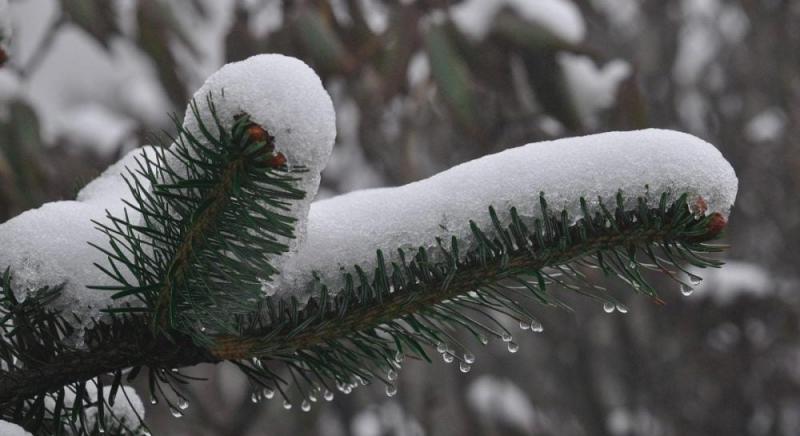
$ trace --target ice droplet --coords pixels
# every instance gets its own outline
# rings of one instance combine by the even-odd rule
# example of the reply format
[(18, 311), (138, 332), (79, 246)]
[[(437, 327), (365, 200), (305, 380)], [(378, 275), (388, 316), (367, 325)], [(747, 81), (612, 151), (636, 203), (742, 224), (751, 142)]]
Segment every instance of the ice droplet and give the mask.
[(269, 388), (264, 388), (262, 392), (264, 398), (268, 399), (268, 400), (273, 398), (275, 394), (275, 392), (273, 389)]
[(393, 384), (390, 384), (386, 385), (386, 395), (389, 397), (393, 397), (397, 392), (397, 386)]
[(463, 357), (464, 362), (471, 365), (471, 364), (475, 363), (476, 359), (473, 353), (465, 353)]
[(688, 276), (689, 281), (692, 286), (696, 286), (699, 285), (702, 280), (702, 278), (696, 275), (689, 273)]
[(301, 410), (304, 412), (309, 412), (311, 409), (311, 405), (309, 401), (307, 400), (303, 400), (301, 404)]
[(393, 381), (397, 379), (398, 375), (398, 373), (392, 369), (389, 369), (387, 373), (387, 378), (389, 381)]
[(542, 323), (537, 320), (532, 320), (531, 323), (531, 331), (537, 333), (542, 333), (544, 329)]
[(628, 313), (629, 309), (624, 304), (618, 303), (615, 307), (617, 311), (621, 313), (621, 314), (625, 314)]
[(443, 361), (448, 364), (453, 362), (454, 361), (454, 357), (452, 354), (448, 353), (443, 353), (445, 354), (442, 354)]
[(614, 303), (610, 302), (605, 302), (603, 305), (603, 309), (606, 313), (610, 313), (609, 314), (614, 312), (616, 308), (616, 306)]
[(527, 322), (523, 321), (520, 321), (519, 325), (521, 330), (528, 330), (531, 328), (531, 324)]
[(254, 404), (259, 402), (260, 400), (260, 394), (259, 396), (258, 392), (253, 392), (251, 395), (251, 402), (254, 403)]
[(177, 409), (173, 407), (170, 407), (169, 410), (171, 415), (175, 418), (180, 418), (183, 416), (180, 410)]
[(287, 400), (285, 400), (283, 404), (283, 408), (286, 410), (290, 410), (292, 408), (292, 404)]
[(329, 402), (333, 400), (334, 398), (334, 393), (329, 390), (326, 390), (323, 395), (324, 400)]
[(438, 353), (445, 353), (447, 350), (447, 345), (443, 342), (439, 342), (437, 345), (436, 349)]
[(395, 354), (394, 359), (395, 363), (400, 364), (403, 362), (405, 356), (404, 355), (404, 354), (399, 351)]
[(502, 338), (503, 342), (510, 342), (514, 339), (513, 338), (511, 334), (507, 332), (503, 332), (502, 334)]
[(157, 397), (153, 396), (150, 397), (150, 402), (153, 406), (154, 405), (158, 404), (158, 400)]
[(485, 335), (481, 334), (478, 338), (480, 343), (484, 345), (487, 345), (489, 341), (488, 337)]
[(519, 350), (519, 346), (517, 343), (513, 342), (508, 342), (508, 351), (511, 353), (515, 353)]
[(689, 296), (693, 294), (694, 290), (694, 288), (690, 286), (685, 284), (681, 284), (680, 288), (682, 295), (687, 296)]
[(462, 373), (467, 373), (471, 370), (471, 366), (466, 362), (462, 362), (459, 364), (459, 368)]
[(189, 403), (187, 399), (183, 397), (178, 397), (177, 405), (180, 410), (184, 410), (188, 409), (189, 405)]

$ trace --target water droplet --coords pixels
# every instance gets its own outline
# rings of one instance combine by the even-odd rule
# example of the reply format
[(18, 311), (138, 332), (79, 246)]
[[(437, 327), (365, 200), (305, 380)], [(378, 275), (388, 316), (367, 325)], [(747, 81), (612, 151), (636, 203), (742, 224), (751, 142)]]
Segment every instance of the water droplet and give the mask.
[(476, 358), (473, 354), (469, 353), (465, 353), (463, 357), (464, 362), (468, 364), (472, 364), (475, 363), (476, 359)]
[(447, 350), (447, 345), (443, 342), (439, 342), (437, 345), (436, 349), (438, 353), (445, 353)]
[(395, 355), (394, 358), (395, 363), (400, 364), (403, 362), (405, 356), (404, 355), (404, 354), (398, 351)]
[(201, 326), (200, 329), (201, 332), (206, 332), (207, 328), (205, 326)]
[(189, 403), (187, 399), (182, 397), (178, 397), (177, 405), (180, 410), (184, 410), (188, 409), (189, 405)]
[(508, 342), (508, 351), (511, 353), (515, 353), (519, 350), (519, 346), (517, 343), (513, 342)]
[(105, 434), (106, 432), (104, 428), (99, 426), (98, 431), (101, 434)]
[(629, 309), (624, 305), (620, 303), (617, 303), (615, 307), (617, 311), (621, 313), (621, 314), (625, 314), (628, 313)]
[(308, 399), (309, 400), (312, 402), (317, 402), (318, 400), (316, 396), (313, 392), (309, 392)]
[(179, 369), (177, 368), (173, 368), (172, 367), (171, 372), (176, 373), (180, 372), (179, 371)]
[(681, 284), (681, 287), (680, 287), (682, 295), (687, 296), (689, 296), (693, 294), (694, 290), (694, 288), (690, 286), (683, 284)]
[(531, 326), (530, 323), (528, 323), (524, 321), (520, 321), (519, 323), (520, 329), (525, 330), (529, 330)]
[(264, 388), (262, 392), (264, 398), (268, 399), (272, 399), (274, 397), (275, 393), (275, 392), (273, 389), (269, 388)]
[(397, 392), (397, 386), (393, 384), (390, 384), (386, 385), (386, 395), (389, 397), (393, 397)]
[(309, 401), (307, 400), (303, 400), (301, 404), (301, 410), (304, 412), (309, 412), (311, 409), (311, 405)]
[(702, 278), (696, 275), (689, 273), (688, 276), (689, 281), (692, 286), (696, 286), (699, 285), (702, 280)]
[(502, 338), (503, 342), (510, 342), (514, 339), (513, 338), (511, 334), (507, 332), (503, 332), (502, 334)]
[(253, 392), (251, 395), (251, 399), (250, 397), (252, 403), (258, 403), (260, 400), (260, 396), (257, 392)]
[(542, 333), (544, 329), (542, 323), (537, 320), (532, 320), (531, 323), (531, 331), (537, 333)]
[(610, 313), (609, 314), (614, 312), (616, 308), (616, 306), (614, 303), (610, 302), (605, 302), (603, 305), (603, 309), (606, 313)]
[(292, 404), (287, 400), (285, 400), (283, 404), (283, 408), (286, 410), (290, 410), (292, 408)]
[(631, 260), (628, 265), (629, 269), (636, 269), (637, 267), (637, 263), (635, 261)]
[(393, 381), (397, 379), (398, 375), (398, 373), (392, 369), (389, 369), (387, 373), (387, 378), (389, 381)]
[(448, 363), (452, 363), (454, 361), (454, 357), (452, 354), (448, 353), (444, 353), (442, 356), (444, 362), (450, 364)]
[(183, 416), (180, 410), (177, 409), (173, 407), (170, 407), (169, 410), (171, 415), (175, 418), (180, 418)]
[(462, 373), (467, 373), (471, 370), (471, 366), (466, 362), (462, 362), (459, 364), (459, 368)]
[(488, 337), (485, 335), (481, 334), (478, 338), (480, 343), (484, 345), (487, 345), (489, 341)]
[(329, 390), (326, 390), (323, 395), (324, 400), (329, 402), (333, 400), (334, 398), (334, 393)]

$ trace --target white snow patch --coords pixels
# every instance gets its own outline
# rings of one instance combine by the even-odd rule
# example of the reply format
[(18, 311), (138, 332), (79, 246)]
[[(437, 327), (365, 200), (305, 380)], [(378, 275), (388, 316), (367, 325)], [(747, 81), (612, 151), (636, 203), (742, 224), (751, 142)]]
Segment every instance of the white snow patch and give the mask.
[(614, 26), (616, 32), (622, 32), (628, 36), (633, 36), (640, 30), (642, 21), (641, 12), (641, 0), (591, 0), (592, 6), (600, 12), (604, 14), (609, 23)]
[(483, 422), (490, 424), (499, 423), (519, 430), (521, 434), (533, 434), (536, 430), (536, 411), (525, 392), (509, 380), (499, 378), (489, 375), (479, 376), (469, 387), (467, 394), (467, 402)]
[[(107, 409), (103, 420), (107, 426), (116, 426), (123, 424), (128, 428), (136, 429), (141, 419), (145, 418), (145, 411), (143, 403), (133, 387), (127, 386), (121, 386), (115, 394), (113, 406), (110, 406), (110, 413)], [(96, 403), (98, 399), (97, 387), (93, 379), (85, 384), (86, 390), (86, 396), (83, 400)], [(97, 407), (85, 407), (86, 419), (85, 428), (89, 429), (94, 428), (97, 418)], [(65, 392), (64, 400), (66, 407), (73, 407), (76, 397), (75, 392), (68, 388)], [(103, 387), (102, 396), (107, 404), (111, 402), (110, 396), (111, 390), (110, 386)], [(45, 398), (45, 407), (50, 410), (54, 410), (55, 402), (52, 398)]]
[(37, 209), (27, 211), (0, 225), (0, 246), (9, 247), (0, 252), (0, 268), (11, 267), (13, 287), (18, 297), (23, 299), (31, 292), (42, 287), (64, 285), (57, 307), (68, 309), (88, 325), (88, 317), (99, 317), (99, 311), (112, 303), (111, 292), (86, 289), (87, 285), (110, 284), (107, 276), (92, 263), (107, 264), (106, 256), (88, 243), (106, 246), (106, 236), (95, 229), (90, 219), (103, 220), (105, 213), (102, 208), (75, 201), (50, 202)]
[(602, 110), (610, 108), (616, 100), (617, 89), (620, 83), (631, 75), (631, 67), (627, 62), (620, 60), (614, 60), (601, 67), (596, 66), (593, 60), (587, 56), (567, 53), (559, 53), (558, 60), (564, 72), (569, 90), (575, 106), (584, 122), (593, 128), (597, 123), (597, 114)]
[[(112, 285), (111, 280), (94, 263), (104, 265), (108, 263), (105, 255), (98, 249), (89, 245), (90, 242), (102, 247), (107, 247), (107, 237), (96, 229), (92, 221), (107, 222), (106, 210), (121, 218), (124, 207), (123, 200), (132, 201), (132, 197), (120, 175), (126, 165), (134, 169), (134, 159), (145, 153), (153, 153), (151, 148), (134, 150), (79, 192), (76, 201), (62, 201), (47, 203), (37, 209), (29, 210), (0, 225), (0, 246), (14, 248), (0, 251), (0, 268), (11, 267), (14, 289), (18, 298), (23, 299), (31, 292), (43, 287), (63, 285), (62, 295), (56, 303), (57, 308), (71, 310), (87, 327), (92, 318), (101, 318), (101, 310), (117, 303), (136, 303), (128, 299), (113, 301), (112, 292), (87, 289), (92, 285)], [(136, 213), (128, 208), (129, 214), (135, 222)]]
[(408, 85), (412, 89), (418, 86), (423, 85), (429, 80), (430, 74), (430, 62), (427, 54), (421, 51), (419, 51), (414, 54), (409, 63), (407, 71)]
[[(133, 196), (124, 180), (123, 175), (132, 181), (134, 177), (125, 169), (127, 168), (135, 174), (139, 167), (137, 160), (144, 164), (146, 156), (151, 161), (156, 158), (156, 147), (146, 146), (130, 152), (108, 168), (98, 177), (85, 186), (77, 195), (76, 200), (108, 211), (114, 216), (121, 217), (125, 208), (125, 202), (134, 204)], [(149, 189), (149, 183), (143, 177), (136, 177), (145, 189)]]
[(784, 111), (776, 107), (771, 107), (761, 112), (752, 118), (746, 125), (745, 132), (747, 139), (753, 142), (769, 142), (779, 140), (784, 134), (787, 123), (787, 117)]
[(351, 423), (351, 431), (354, 436), (379, 436), (389, 434), (411, 436), (424, 436), (425, 433), (420, 424), (416, 419), (405, 412), (400, 405), (393, 401), (388, 401), (377, 407), (370, 407), (356, 414)]
[(451, 8), (451, 17), (460, 30), (473, 39), (480, 40), (484, 39), (491, 29), (495, 16), (504, 7), (509, 7), (524, 19), (540, 26), (555, 36), (569, 43), (579, 43), (584, 37), (586, 30), (586, 25), (578, 8), (570, 1), (560, 0), (467, 0)]
[(24, 430), (23, 428), (16, 424), (5, 421), (0, 420), (0, 435), (7, 436), (32, 436), (32, 434)]
[(761, 266), (752, 263), (739, 261), (729, 261), (720, 269), (705, 269), (693, 268), (688, 271), (704, 279), (695, 287), (694, 296), (711, 299), (721, 305), (728, 304), (743, 296), (749, 296), (761, 298), (778, 293), (782, 287), (779, 281), (774, 279), (772, 274)]
[(66, 140), (69, 145), (79, 148), (92, 150), (100, 156), (107, 157), (111, 156), (121, 148), (125, 140), (129, 138), (135, 127), (134, 120), (116, 114), (107, 108), (95, 103), (86, 103), (61, 114), (58, 131), (60, 137)]
[(342, 287), (341, 269), (361, 265), (367, 272), (372, 270), (378, 249), (382, 250), (388, 262), (399, 260), (395, 250), (425, 247), (433, 251), (438, 236), (448, 241), (452, 235), (460, 239), (462, 253), (466, 253), (473, 242), (469, 222), (473, 220), (483, 229), (492, 229), (488, 207), (494, 206), (502, 223), (510, 221), (509, 209), (515, 206), (521, 218), (531, 220), (540, 214), (539, 193), (543, 191), (552, 210), (566, 209), (572, 217), (582, 216), (578, 199), (585, 196), (591, 209), (598, 207), (598, 196), (611, 205), (620, 189), (633, 205), (637, 196), (648, 196), (655, 202), (663, 191), (675, 195), (687, 193), (692, 197), (701, 196), (708, 202), (709, 212), (718, 212), (727, 216), (736, 196), (738, 182), (732, 168), (715, 147), (700, 139), (680, 132), (653, 129), (633, 132), (616, 132), (530, 144), (468, 162), (424, 180), (395, 188), (383, 188), (359, 191), (314, 203), (310, 209), (307, 240), (287, 262), (275, 284), (281, 295), (293, 295), (305, 300), (311, 292), (312, 271), (318, 271), (323, 281), (335, 292)]

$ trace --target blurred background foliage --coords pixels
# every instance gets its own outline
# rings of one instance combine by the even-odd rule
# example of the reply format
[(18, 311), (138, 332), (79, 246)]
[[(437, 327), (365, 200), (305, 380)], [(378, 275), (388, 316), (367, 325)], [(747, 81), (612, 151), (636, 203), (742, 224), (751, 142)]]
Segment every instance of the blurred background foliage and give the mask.
[(320, 74), (336, 105), (339, 135), (332, 160), (323, 177), (322, 197), (368, 187), (398, 185), (423, 178), (463, 161), (524, 143), (601, 131), (658, 127), (687, 131), (715, 143), (738, 171), (740, 191), (727, 236), (731, 265), (710, 275), (688, 298), (665, 283), (662, 304), (625, 296), (630, 312), (608, 314), (589, 302), (575, 301), (575, 313), (538, 310), (545, 325), (545, 334), (520, 333), (521, 351), (511, 356), (502, 344), (474, 345), (478, 361), (468, 375), (447, 364), (408, 363), (401, 374), (399, 395), (388, 399), (381, 388), (365, 387), (314, 408), (309, 415), (268, 402), (253, 404), (247, 383), (226, 366), (198, 368), (196, 374), (213, 378), (194, 387), (188, 414), (178, 421), (157, 407), (147, 412), (155, 434), (218, 435), (302, 434), (375, 436), (410, 435), (793, 435), (800, 433), (800, 344), (796, 262), (800, 233), (800, 159), (800, 3), (792, 0), (164, 0), (10, 0), (13, 35), (0, 76), (0, 222), (51, 199), (72, 199), (79, 188), (132, 147), (159, 141), (158, 133), (171, 129), (167, 113), (181, 113), (193, 91), (222, 64), (270, 51), (302, 58)]

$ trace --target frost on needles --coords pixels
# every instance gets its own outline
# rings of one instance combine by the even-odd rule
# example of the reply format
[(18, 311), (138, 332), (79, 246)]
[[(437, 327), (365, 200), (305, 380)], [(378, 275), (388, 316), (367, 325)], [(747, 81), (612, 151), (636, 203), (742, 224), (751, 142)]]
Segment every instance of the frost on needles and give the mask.
[[(97, 392), (105, 392), (103, 374), (113, 375), (110, 393), (148, 368), (152, 398), (163, 397), (173, 410), (185, 379), (177, 368), (231, 360), (251, 379), (256, 399), (280, 395), (289, 407), (298, 400), (303, 411), (310, 410), (310, 396), (332, 398), (336, 388), (344, 392), (373, 379), (386, 383), (389, 396), (397, 392), (394, 381), (405, 355), (427, 360), (431, 348), (467, 373), (475, 360), (467, 345), (453, 336), (453, 330), (464, 329), (480, 342), (501, 338), (512, 352), (518, 348), (500, 317), (513, 317), (529, 330), (543, 331), (532, 310), (537, 305), (564, 307), (558, 293), (570, 290), (615, 307), (615, 298), (583, 271), (590, 267), (644, 295), (657, 296), (649, 277), (662, 273), (687, 286), (686, 264), (701, 268), (721, 265), (706, 254), (721, 250), (711, 243), (724, 228), (738, 188), (731, 166), (713, 146), (688, 134), (662, 130), (615, 132), (527, 145), (471, 161), (421, 181), (398, 187), (359, 191), (311, 204), (335, 140), (335, 117), (331, 101), (315, 73), (300, 60), (278, 55), (261, 55), (222, 67), (197, 92), (169, 145), (134, 150), (81, 190), (75, 201), (51, 202), (0, 225), (0, 265), (5, 271), (0, 310), (0, 420), (39, 414), (55, 421), (85, 419), (91, 411), (68, 412), (91, 403), (103, 411), (103, 401), (86, 394), (87, 381), (95, 380)], [(67, 405), (66, 392), (75, 392), (77, 400)], [(45, 424), (23, 420), (27, 429)]]

